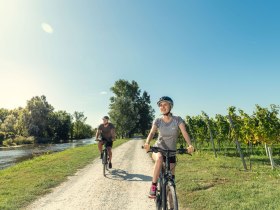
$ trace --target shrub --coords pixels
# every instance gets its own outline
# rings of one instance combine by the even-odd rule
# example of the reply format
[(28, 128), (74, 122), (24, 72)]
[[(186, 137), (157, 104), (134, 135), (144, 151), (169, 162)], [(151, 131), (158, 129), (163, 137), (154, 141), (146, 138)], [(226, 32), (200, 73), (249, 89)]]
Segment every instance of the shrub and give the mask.
[(16, 145), (13, 141), (13, 140), (9, 138), (9, 139), (4, 140), (3, 142), (3, 146), (9, 147), (10, 146), (16, 146)]
[(33, 144), (34, 142), (34, 138), (33, 136), (29, 137), (20, 136), (16, 136), (14, 140), (14, 143), (18, 145), (27, 144)]

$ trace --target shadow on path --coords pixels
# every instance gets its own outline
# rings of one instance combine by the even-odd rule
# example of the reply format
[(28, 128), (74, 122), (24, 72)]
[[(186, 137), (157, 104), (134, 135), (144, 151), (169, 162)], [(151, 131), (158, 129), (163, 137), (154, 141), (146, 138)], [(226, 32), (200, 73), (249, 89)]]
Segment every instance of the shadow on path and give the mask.
[(119, 169), (114, 169), (108, 172), (111, 174), (106, 174), (106, 178), (111, 179), (117, 180), (130, 181), (138, 181), (151, 182), (152, 178), (151, 176), (147, 176), (142, 174), (130, 174), (126, 171)]

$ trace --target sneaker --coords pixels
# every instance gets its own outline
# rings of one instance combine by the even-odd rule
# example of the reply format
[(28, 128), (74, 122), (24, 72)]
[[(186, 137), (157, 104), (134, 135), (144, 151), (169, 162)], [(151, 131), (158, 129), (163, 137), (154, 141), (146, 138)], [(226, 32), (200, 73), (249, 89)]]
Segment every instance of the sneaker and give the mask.
[(110, 170), (112, 167), (112, 163), (110, 161), (109, 166)]
[(155, 198), (156, 196), (156, 192), (157, 188), (156, 185), (154, 185), (152, 184), (150, 189), (149, 198)]
[(100, 159), (103, 159), (103, 153), (100, 154)]

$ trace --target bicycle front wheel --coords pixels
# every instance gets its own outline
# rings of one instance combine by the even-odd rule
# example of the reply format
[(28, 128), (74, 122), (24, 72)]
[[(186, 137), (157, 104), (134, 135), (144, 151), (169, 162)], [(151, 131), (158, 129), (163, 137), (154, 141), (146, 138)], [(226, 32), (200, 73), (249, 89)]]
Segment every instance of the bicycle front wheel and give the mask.
[(166, 186), (166, 210), (170, 210), (170, 209), (174, 210), (178, 210), (178, 202), (175, 188), (174, 184), (173, 184), (170, 182), (168, 182)]
[(103, 164), (103, 176), (106, 176), (106, 171), (108, 162), (107, 164), (107, 152), (105, 151), (104, 150), (102, 162)]
[(103, 176), (106, 176), (106, 165), (107, 164), (103, 163)]
[(163, 186), (162, 179), (160, 179), (157, 184), (157, 190), (155, 202), (156, 202), (156, 210), (162, 210), (162, 200)]

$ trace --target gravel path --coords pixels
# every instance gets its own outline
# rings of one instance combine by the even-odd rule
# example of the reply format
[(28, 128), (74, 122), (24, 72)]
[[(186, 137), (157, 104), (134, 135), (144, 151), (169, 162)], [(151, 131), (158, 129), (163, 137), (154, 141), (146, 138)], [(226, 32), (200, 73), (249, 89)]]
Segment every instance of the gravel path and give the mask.
[(107, 177), (103, 177), (101, 160), (97, 159), (73, 176), (68, 178), (70, 179), (57, 187), (49, 194), (37, 200), (26, 209), (30, 210), (34, 209), (47, 210), (72, 210), (102, 210), (113, 210), (117, 209), (126, 210), (149, 210), (155, 208), (154, 200), (148, 198), (148, 193), (152, 177), (151, 177), (153, 165), (152, 161), (148, 154), (140, 148), (143, 144), (143, 140), (139, 139), (134, 139), (114, 149), (113, 150), (113, 161), (112, 159), (113, 168), (107, 171)]

